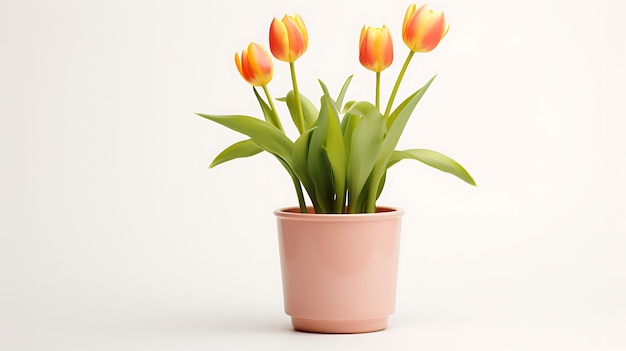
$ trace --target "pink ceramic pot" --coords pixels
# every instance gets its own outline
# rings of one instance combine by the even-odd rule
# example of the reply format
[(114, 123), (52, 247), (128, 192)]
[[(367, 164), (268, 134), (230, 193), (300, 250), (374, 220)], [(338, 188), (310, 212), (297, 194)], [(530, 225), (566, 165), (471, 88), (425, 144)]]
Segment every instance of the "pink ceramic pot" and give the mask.
[(298, 208), (279, 209), (274, 212), (277, 217), (283, 285), (285, 312), (290, 316), (295, 330), (324, 333), (358, 333), (382, 330), (387, 327), (388, 316), (394, 312), (400, 235), (400, 224), (403, 211), (395, 208), (379, 207), (376, 214), (301, 214)]

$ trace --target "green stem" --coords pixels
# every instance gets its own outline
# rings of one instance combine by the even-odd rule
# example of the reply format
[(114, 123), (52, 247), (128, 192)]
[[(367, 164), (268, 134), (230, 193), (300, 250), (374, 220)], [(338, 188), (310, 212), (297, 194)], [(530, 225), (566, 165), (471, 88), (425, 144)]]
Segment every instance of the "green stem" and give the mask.
[(376, 97), (375, 95), (376, 101), (376, 107), (380, 112), (380, 82), (381, 74), (380, 72), (376, 72)]
[(295, 98), (296, 107), (298, 115), (298, 123), (296, 126), (300, 134), (303, 134), (305, 130), (304, 123), (304, 119), (302, 107), (300, 97), (299, 91), (297, 83), (295, 70), (295, 66), (294, 62), (290, 62), (290, 69)]
[(302, 190), (300, 181), (294, 172), (288, 164), (280, 157), (276, 156), (279, 161), (288, 172), (293, 182), (297, 195), (300, 209), (301, 213), (307, 213), (307, 209), (306, 204)]
[(377, 182), (372, 182), (369, 187), (367, 195), (366, 208), (366, 212), (369, 213), (374, 213), (376, 210), (376, 206), (377, 192), (378, 184), (373, 184)]
[(386, 110), (384, 115), (386, 119), (389, 115), (394, 101), (399, 87), (403, 77), (413, 56), (415, 52), (411, 51), (410, 51), (406, 59), (397, 79), (393, 89), (388, 103), (386, 109)]
[(269, 102), (271, 110), (272, 110), (273, 124), (279, 129), (284, 132), (284, 130), (282, 124), (279, 119), (277, 111), (273, 102), (273, 100), (270, 95), (267, 85), (263, 85), (262, 87)]
[(305, 201), (300, 182), (294, 175), (292, 175), (292, 179), (296, 190), (299, 204), (301, 213), (308, 213)]
[(344, 212), (346, 207), (345, 200), (345, 192), (342, 194), (337, 194), (337, 197), (335, 205), (335, 212), (338, 213), (342, 213)]

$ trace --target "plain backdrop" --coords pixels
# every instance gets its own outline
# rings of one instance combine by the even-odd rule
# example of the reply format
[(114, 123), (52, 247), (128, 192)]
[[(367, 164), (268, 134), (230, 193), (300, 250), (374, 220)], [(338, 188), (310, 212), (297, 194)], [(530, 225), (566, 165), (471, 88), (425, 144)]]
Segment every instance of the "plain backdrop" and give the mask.
[[(398, 95), (400, 100), (438, 74), (408, 125), (398, 147), (435, 149), (460, 161), (476, 179), (478, 188), (416, 162), (405, 161), (392, 169), (379, 204), (404, 208), (397, 307), (386, 332), (358, 335), (319, 335), (293, 332), (283, 309), (274, 209), (297, 204), (289, 177), (271, 156), (264, 154), (207, 169), (214, 155), (242, 137), (193, 113), (261, 115), (251, 89), (237, 73), (232, 57), (252, 40), (268, 47), (267, 35), (271, 18), (299, 12), (309, 29), (309, 50), (296, 64), (301, 91), (317, 104), (321, 91), (316, 79), (323, 79), (335, 95), (347, 75), (355, 74), (347, 99), (373, 100), (374, 75), (358, 63), (358, 39), (362, 25), (388, 25), (394, 37), (395, 63), (381, 76), (384, 102), (407, 53), (400, 34), (407, 1), (249, 1), (237, 0), (81, 1), (1, 0), (0, 5), (0, 350), (411, 350), (626, 350), (626, 141), (624, 12), (626, 7), (620, 0), (578, 1), (438, 0), (429, 6), (444, 11), (452, 29), (434, 52), (415, 56)], [(288, 64), (276, 61), (274, 79), (269, 86), (274, 97), (282, 97), (290, 88)], [(277, 102), (291, 138), (296, 135), (284, 105)]]

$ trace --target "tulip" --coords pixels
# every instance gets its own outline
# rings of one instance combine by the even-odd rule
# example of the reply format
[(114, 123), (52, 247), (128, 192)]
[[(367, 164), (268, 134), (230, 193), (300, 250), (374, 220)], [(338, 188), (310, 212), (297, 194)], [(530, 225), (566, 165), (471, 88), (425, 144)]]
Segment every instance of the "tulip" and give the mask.
[(417, 9), (415, 4), (411, 4), (407, 9), (404, 19), (402, 31), (402, 36), (405, 44), (409, 47), (410, 51), (401, 70), (400, 71), (387, 105), (384, 116), (389, 117), (391, 109), (399, 87), (408, 66), (415, 52), (428, 52), (433, 50), (447, 33), (449, 29), (449, 25), (446, 21), (443, 12), (435, 12), (429, 8), (426, 4)]
[(294, 62), (308, 49), (308, 33), (301, 17), (296, 14), (295, 17), (285, 15), (282, 20), (274, 18), (271, 24), (269, 33), (270, 49), (276, 59), (289, 63), (295, 99), (296, 109), (297, 116), (294, 121), (299, 132), (303, 134), (306, 129), (297, 81)]
[(416, 5), (412, 4), (408, 8), (405, 15), (402, 32), (403, 39), (407, 46), (414, 52), (428, 52), (433, 50), (447, 33), (449, 29), (449, 25), (446, 21), (443, 12), (436, 12), (430, 9), (427, 4), (422, 6), (416, 10)]
[(386, 26), (379, 28), (367, 27), (363, 26), (360, 37), (360, 49), (359, 58), (360, 62), (365, 68), (378, 73), (390, 66), (393, 60), (393, 49), (392, 40), (390, 32)]
[(285, 15), (282, 20), (274, 19), (271, 24), (269, 37), (270, 41), (270, 50), (276, 59), (287, 62), (292, 63), (305, 53), (308, 47), (308, 33), (301, 17), (296, 14), (295, 17)]
[(250, 43), (246, 51), (245, 48), (241, 54), (241, 59), (238, 53), (235, 54), (235, 62), (238, 70), (242, 77), (249, 83), (254, 86), (265, 86), (270, 82), (273, 76), (273, 63), (271, 57), (261, 45), (254, 43)]

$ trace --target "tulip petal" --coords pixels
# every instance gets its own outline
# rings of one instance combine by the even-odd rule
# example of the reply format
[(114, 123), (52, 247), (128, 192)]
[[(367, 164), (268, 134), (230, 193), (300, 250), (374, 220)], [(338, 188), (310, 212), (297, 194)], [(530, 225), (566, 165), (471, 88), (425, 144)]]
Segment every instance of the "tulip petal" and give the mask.
[(289, 50), (289, 62), (293, 62), (303, 54), (307, 48), (307, 44), (303, 34), (299, 26), (295, 20), (291, 17), (285, 16), (283, 19), (288, 34)]
[(364, 26), (362, 31), (359, 49), (359, 59), (361, 64), (365, 67), (369, 69), (371, 60), (368, 54), (369, 52), (369, 27), (367, 30)]
[(420, 21), (420, 17), (414, 15), (409, 18), (406, 28), (403, 32), (403, 38), (405, 42), (411, 50), (416, 51), (417, 43), (421, 42), (419, 36), (420, 32), (419, 27)]
[(361, 45), (366, 34), (367, 30), (366, 26), (363, 26), (361, 31), (360, 36), (359, 44), (361, 47)]
[(412, 17), (416, 10), (416, 6), (415, 4), (411, 4), (407, 9), (407, 11), (406, 11), (403, 23), (403, 32), (404, 32), (406, 27), (407, 27), (409, 21)]
[(393, 49), (391, 33), (386, 26), (383, 26), (383, 30), (377, 39), (377, 55), (378, 61), (381, 65), (380, 69), (381, 71), (390, 66), (393, 60)]
[(432, 16), (426, 17), (422, 26), (430, 30), (424, 30), (421, 42), (422, 50), (420, 51), (427, 52), (433, 50), (437, 46), (441, 40), (445, 30), (445, 19), (441, 13), (439, 15), (433, 14)]
[(443, 39), (447, 34), (450, 28), (450, 24), (446, 22), (446, 27), (443, 34), (441, 38)]
[(245, 80), (245, 76), (243, 74), (242, 68), (242, 64), (239, 55), (239, 53), (235, 53), (235, 60), (236, 66), (240, 74)]
[(282, 61), (289, 61), (289, 54), (288, 50), (289, 46), (289, 40), (287, 30), (284, 23), (276, 18), (275, 17), (271, 24), (270, 29), (269, 42), (270, 40), (270, 49), (275, 58)]
[(254, 74), (252, 69), (250, 66), (248, 52), (247, 50), (243, 50), (242, 53), (242, 70), (244, 78), (247, 82), (254, 85), (256, 82), (254, 78)]
[(258, 54), (256, 46), (252, 43), (250, 43), (247, 50), (247, 62), (251, 71), (257, 73), (261, 70), (261, 65), (259, 65), (258, 58)]
[(297, 24), (303, 37), (305, 43), (305, 47), (308, 47), (308, 32), (304, 23), (304, 22), (301, 17), (297, 13), (295, 16), (295, 21)]

